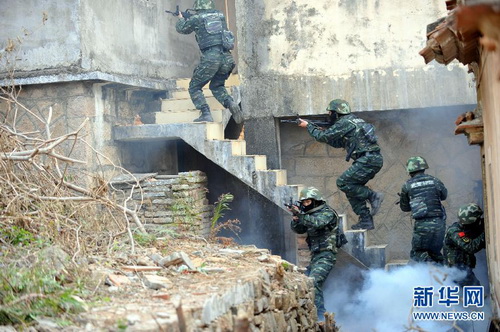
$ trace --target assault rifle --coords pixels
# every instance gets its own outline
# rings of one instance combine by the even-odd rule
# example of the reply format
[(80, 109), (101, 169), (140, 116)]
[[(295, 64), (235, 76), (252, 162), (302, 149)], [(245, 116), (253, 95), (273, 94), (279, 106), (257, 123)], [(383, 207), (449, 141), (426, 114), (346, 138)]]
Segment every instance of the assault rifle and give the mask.
[(337, 222), (340, 223), (337, 225), (336, 242), (336, 247), (339, 248), (348, 243), (348, 241), (344, 233), (342, 228), (342, 224), (340, 218), (339, 218)]
[(165, 12), (171, 14), (176, 17), (180, 15), (178, 14), (182, 14), (183, 17), (187, 19), (194, 14), (190, 13), (190, 11), (195, 11), (192, 9), (186, 9), (186, 11), (180, 11), (179, 6), (179, 5), (176, 6), (176, 10), (175, 12), (167, 10), (165, 10)]
[(295, 206), (300, 207), (300, 203), (299, 201), (293, 202), (293, 198), (291, 197), (290, 196), (289, 203), (284, 203), (284, 206), (293, 211), (292, 208), (292, 206)]
[[(324, 128), (328, 128), (333, 124), (328, 121), (323, 121), (307, 119), (302, 119), (318, 127)], [(280, 123), (292, 123), (297, 125), (301, 124), (300, 123), (301, 118), (297, 115), (296, 119), (282, 119), (281, 118)]]

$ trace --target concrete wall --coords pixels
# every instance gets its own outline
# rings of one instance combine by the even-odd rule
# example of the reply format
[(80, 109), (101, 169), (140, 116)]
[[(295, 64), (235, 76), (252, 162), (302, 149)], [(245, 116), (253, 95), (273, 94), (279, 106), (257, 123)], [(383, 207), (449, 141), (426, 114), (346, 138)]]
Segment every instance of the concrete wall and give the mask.
[[(15, 66), (18, 76), (30, 77), (21, 81), (22, 84), (28, 84), (97, 78), (139, 86), (149, 86), (163, 89), (169, 87), (165, 79), (190, 77), (199, 57), (199, 51), (193, 34), (186, 36), (175, 32), (175, 23), (179, 20), (163, 10), (175, 10), (176, 3), (184, 10), (193, 6), (193, 0), (184, 0), (173, 2), (162, 0), (134, 0), (130, 1), (110, 0), (66, 0), (56, 1), (46, 0), (40, 1), (29, 0), (21, 2), (10, 1), (2, 6), (0, 17), (0, 49), (7, 45), (8, 38), (14, 40), (19, 37), (22, 42), (21, 47), (15, 50), (16, 59)], [(218, 0), (216, 8), (225, 9), (224, 1)], [(234, 13), (234, 9), (229, 9), (228, 13)], [(0, 72), (6, 69), (1, 65)]]
[(387, 110), (432, 107), (475, 103), (475, 92), (466, 68), (455, 63), (445, 67), (435, 64), (426, 65), (418, 52), (426, 43), (426, 24), (447, 14), (444, 1), (394, 2), (371, 0), (356, 1), (330, 0), (315, 2), (300, 0), (288, 2), (236, 0), (239, 40), (240, 68), (243, 84), (243, 107), (247, 117), (280, 116), (294, 114), (314, 114), (323, 113), (328, 101), (339, 96), (350, 101), (355, 111)]
[(370, 185), (387, 194), (379, 216), (375, 218), (376, 230), (370, 232), (370, 241), (375, 244), (389, 243), (389, 258), (408, 258), (411, 240), (412, 226), (409, 215), (401, 212), (394, 203), (404, 181), (408, 178), (404, 166), (408, 156), (421, 154), (428, 159), (431, 166), (429, 173), (443, 179), (451, 194), (445, 204), (452, 223), (458, 206), (472, 199), (481, 200), (481, 175), (478, 161), (479, 149), (467, 146), (466, 139), (453, 136), (453, 122), (460, 112), (473, 110), (476, 102), (473, 75), (467, 73), (467, 68), (456, 62), (443, 66), (436, 63), (425, 64), (418, 52), (426, 45), (426, 25), (448, 14), (443, 1), (393, 2), (374, 0), (350, 1), (338, 0), (281, 2), (258, 0), (250, 1), (236, 0), (239, 41), (242, 106), (246, 117), (245, 132), (248, 153), (266, 154), (271, 167), (288, 169), (288, 182), (318, 186), (329, 198), (329, 202), (342, 213), (347, 213), (351, 225), (355, 220), (344, 194), (338, 192), (335, 183), (338, 176), (348, 167), (344, 152), (314, 142), (304, 130), (292, 125), (277, 125), (273, 118), (298, 114), (303, 115), (324, 114), (326, 105), (334, 98), (343, 98), (349, 101), (353, 110), (376, 125), (385, 160), (385, 167)]
[[(175, 144), (167, 142), (153, 142), (139, 146), (130, 143), (121, 145), (113, 140), (112, 129), (114, 125), (133, 125), (135, 114), (140, 113), (145, 109), (155, 107), (155, 102), (158, 98), (157, 91), (133, 89), (128, 86), (117, 84), (109, 84), (86, 81), (71, 82), (24, 86), (19, 92), (17, 99), (19, 103), (31, 111), (32, 115), (19, 106), (16, 113), (6, 102), (0, 102), (0, 118), (3, 122), (5, 118), (16, 127), (19, 132), (41, 132), (42, 138), (46, 138), (45, 125), (33, 115), (44, 121), (48, 119), (50, 107), (52, 108), (51, 137), (61, 136), (74, 131), (88, 118), (88, 122), (82, 131), (80, 137), (90, 144), (93, 148), (81, 143), (74, 146), (69, 142), (60, 147), (67, 153), (71, 150), (71, 157), (87, 162), (84, 167), (89, 171), (109, 173), (114, 171), (116, 165), (125, 167), (133, 172), (160, 172), (164, 174), (177, 174), (177, 152)], [(98, 157), (93, 149), (107, 157)]]
[(210, 203), (216, 202), (221, 194), (230, 193), (234, 195), (234, 199), (230, 206), (231, 210), (225, 212), (224, 217), (220, 220), (236, 219), (240, 221), (241, 232), (236, 235), (227, 229), (221, 232), (220, 236), (233, 237), (239, 244), (254, 245), (260, 248), (267, 248), (274, 254), (279, 255), (290, 261), (295, 261), (295, 248), (288, 248), (284, 236), (289, 231), (289, 218), (283, 219), (282, 209), (248, 186), (240, 180), (199, 153), (183, 141), (179, 141), (178, 149), (179, 165), (179, 171), (200, 170), (206, 174), (208, 179), (208, 192), (207, 197)]
[[(493, 298), (493, 310), (498, 317), (500, 310), (500, 271), (498, 263), (500, 259), (500, 247), (499, 243), (500, 227), (500, 131), (500, 97), (499, 99), (500, 84), (499, 76), (500, 70), (500, 53), (498, 49), (500, 46), (500, 41), (497, 36), (496, 43), (497, 47), (496, 51), (491, 51), (483, 50), (481, 62), (483, 65), (480, 70), (481, 74), (480, 81), (478, 85), (478, 93), (482, 110), (484, 129), (484, 140), (483, 149), (484, 159), (485, 193), (486, 197), (485, 202), (485, 210), (487, 242), (487, 250), (489, 265), (490, 285)], [(496, 31), (498, 37), (499, 27), (488, 32)], [(488, 23), (484, 25), (488, 28)]]
[[(388, 244), (388, 259), (408, 259), (410, 250), (413, 225), (409, 213), (402, 212), (396, 202), (403, 183), (409, 178), (405, 168), (406, 160), (413, 155), (422, 155), (428, 162), (431, 168), (426, 172), (442, 180), (449, 192), (448, 198), (444, 203), (448, 216), (448, 225), (455, 221), (459, 206), (469, 201), (482, 202), (482, 190), (479, 146), (469, 146), (464, 136), (454, 136), (454, 124), (451, 120), (472, 107), (453, 107), (436, 109), (418, 109), (402, 111), (364, 112), (358, 115), (375, 125), (384, 160), (384, 167), (368, 185), (375, 190), (385, 192), (385, 199), (378, 215), (374, 218), (375, 230), (369, 232), (369, 241), (373, 244)], [(336, 178), (351, 165), (345, 161), (345, 151), (314, 141), (305, 130), (294, 125), (282, 124), (280, 129), (283, 167), (288, 169), (288, 183), (300, 183), (320, 189), (327, 198), (329, 204), (341, 214), (346, 213), (349, 226), (358, 221), (354, 214), (344, 194), (336, 188)]]

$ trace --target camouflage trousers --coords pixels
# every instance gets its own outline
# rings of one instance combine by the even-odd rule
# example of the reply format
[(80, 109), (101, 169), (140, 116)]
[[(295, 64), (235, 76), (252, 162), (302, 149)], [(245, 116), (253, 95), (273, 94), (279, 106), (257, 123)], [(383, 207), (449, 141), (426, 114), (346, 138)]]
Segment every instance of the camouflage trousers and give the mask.
[(197, 110), (199, 110), (204, 106), (208, 106), (207, 102), (202, 90), (205, 85), (210, 82), (209, 87), (214, 97), (224, 106), (225, 101), (231, 98), (228, 93), (224, 85), (235, 66), (234, 60), (231, 54), (227, 52), (223, 53), (218, 47), (213, 47), (203, 53), (201, 57), (200, 62), (195, 69), (188, 89), (191, 99)]
[(443, 245), (446, 224), (442, 217), (437, 217), (435, 218), (428, 218), (415, 220), (412, 242), (412, 248), (410, 254), (411, 259), (417, 262), (430, 262), (443, 263), (444, 258), (441, 252)]
[(366, 202), (373, 191), (364, 185), (370, 180), (379, 172), (383, 165), (383, 158), (381, 154), (373, 154), (375, 155), (364, 156), (357, 159), (353, 163), (345, 172), (340, 175), (336, 182), (339, 189), (346, 194), (346, 196), (354, 212), (359, 216), (364, 216), (370, 214), (370, 210), (367, 206)]
[(311, 253), (311, 260), (309, 265), (307, 268), (306, 274), (313, 279), (314, 283), (315, 293), (315, 304), (317, 309), (318, 319), (320, 320), (324, 319), (323, 315), (325, 312), (323, 290), (323, 285), (327, 278), (330, 272), (333, 268), (336, 262), (336, 254), (329, 250), (315, 253)]

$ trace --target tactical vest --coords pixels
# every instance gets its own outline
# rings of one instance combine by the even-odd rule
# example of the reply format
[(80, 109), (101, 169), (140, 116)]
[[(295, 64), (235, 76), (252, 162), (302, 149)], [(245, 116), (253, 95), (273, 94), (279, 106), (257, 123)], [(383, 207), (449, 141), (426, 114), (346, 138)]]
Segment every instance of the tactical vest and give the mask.
[(338, 217), (337, 213), (326, 204), (323, 204), (318, 207), (307, 212), (312, 213), (316, 211), (320, 211), (324, 209), (328, 209), (332, 211), (334, 215), (329, 225), (321, 229), (317, 229), (309, 228), (307, 232), (307, 236), (306, 241), (308, 245), (311, 252), (315, 253), (328, 250), (335, 252), (337, 251), (336, 240), (336, 232), (337, 228), (336, 221), (338, 222)]
[(225, 20), (224, 16), (220, 11), (214, 10), (208, 11), (200, 11), (198, 15), (201, 23), (199, 28), (196, 34), (196, 39), (198, 43), (200, 50), (204, 50), (210, 47), (218, 45), (222, 45), (222, 33), (226, 28)]
[(443, 217), (444, 213), (436, 180), (434, 177), (426, 174), (418, 174), (407, 181), (406, 186), (410, 200), (410, 205), (413, 218), (417, 220), (420, 219), (436, 217)]
[[(474, 268), (476, 264), (476, 259), (475, 254), (470, 254), (460, 248), (456, 247), (455, 243), (451, 240), (449, 236), (446, 236), (445, 239), (443, 251), (444, 255), (449, 266), (467, 267)], [(462, 231), (462, 229), (459, 223), (455, 221), (455, 223), (451, 225), (446, 234), (451, 234), (458, 233)]]
[[(355, 126), (355, 129), (348, 133), (344, 139), (344, 145), (345, 149), (350, 155), (353, 159), (357, 159), (362, 153), (370, 151), (379, 151), (380, 149), (376, 141), (376, 137), (374, 133), (374, 130), (372, 125), (365, 122), (363, 119), (359, 118), (352, 114), (350, 114), (342, 117), (340, 121), (346, 121), (350, 123)], [(365, 127), (370, 127), (371, 129), (369, 133), (365, 132)]]

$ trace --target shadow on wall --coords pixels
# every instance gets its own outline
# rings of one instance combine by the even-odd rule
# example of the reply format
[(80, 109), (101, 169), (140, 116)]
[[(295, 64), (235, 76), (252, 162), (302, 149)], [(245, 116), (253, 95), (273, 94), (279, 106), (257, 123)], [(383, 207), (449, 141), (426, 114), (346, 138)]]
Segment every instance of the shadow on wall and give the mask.
[(208, 180), (208, 192), (207, 197), (211, 204), (215, 203), (221, 194), (230, 193), (234, 195), (234, 199), (230, 206), (231, 210), (225, 212), (224, 216), (221, 221), (232, 219), (238, 219), (240, 222), (241, 232), (236, 236), (231, 231), (223, 231), (218, 235), (234, 238), (237, 243), (242, 244), (254, 245), (260, 248), (267, 248), (274, 254), (282, 256), (288, 259), (285, 251), (284, 228), (280, 213), (281, 209), (269, 201), (257, 192), (246, 185), (237, 178), (208, 159), (182, 141), (178, 141), (178, 148), (179, 171), (196, 170), (200, 170), (206, 173)]

